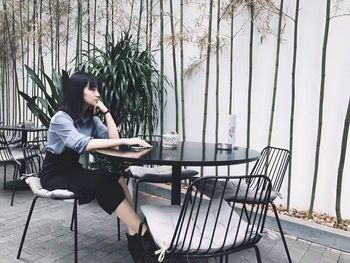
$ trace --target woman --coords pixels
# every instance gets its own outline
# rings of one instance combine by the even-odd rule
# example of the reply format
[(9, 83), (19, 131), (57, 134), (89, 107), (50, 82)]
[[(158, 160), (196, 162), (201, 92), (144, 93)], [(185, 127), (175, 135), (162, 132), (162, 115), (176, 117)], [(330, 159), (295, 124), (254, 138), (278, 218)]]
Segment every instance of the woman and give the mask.
[[(146, 226), (141, 223), (132, 206), (132, 200), (124, 178), (117, 174), (111, 174), (107, 169), (95, 170), (83, 169), (79, 162), (79, 156), (84, 153), (103, 148), (111, 148), (123, 145), (140, 145), (146, 147), (151, 146), (146, 142), (138, 138), (131, 138), (125, 139), (119, 138), (118, 130), (110, 112), (100, 99), (97, 79), (90, 74), (82, 72), (76, 72), (70, 78), (61, 109), (52, 117), (48, 132), (48, 141), (46, 151), (46, 155), (40, 175), (42, 185), (47, 189), (67, 189), (75, 193), (79, 199), (79, 204), (85, 204), (96, 198), (100, 206), (109, 214), (115, 213), (127, 226), (129, 234), (127, 234), (129, 251), (135, 261), (141, 261), (144, 253), (154, 253), (155, 245)], [(105, 116), (106, 127), (98, 117), (93, 115), (98, 112)]]

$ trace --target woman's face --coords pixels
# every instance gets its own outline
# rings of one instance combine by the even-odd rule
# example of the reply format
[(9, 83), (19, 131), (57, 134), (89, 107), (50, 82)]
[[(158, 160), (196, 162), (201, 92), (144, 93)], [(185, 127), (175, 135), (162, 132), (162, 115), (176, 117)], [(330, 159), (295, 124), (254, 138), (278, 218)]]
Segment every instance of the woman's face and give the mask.
[(83, 93), (83, 95), (84, 103), (89, 106), (95, 106), (98, 102), (100, 99), (100, 95), (97, 87), (89, 88), (89, 84), (84, 88)]

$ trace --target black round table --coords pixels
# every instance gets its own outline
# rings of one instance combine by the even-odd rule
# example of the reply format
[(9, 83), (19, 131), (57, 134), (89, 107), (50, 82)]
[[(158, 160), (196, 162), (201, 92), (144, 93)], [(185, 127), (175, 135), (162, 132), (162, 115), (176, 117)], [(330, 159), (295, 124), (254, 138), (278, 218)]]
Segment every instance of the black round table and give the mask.
[(15, 131), (19, 131), (22, 133), (21, 140), (21, 144), (23, 145), (27, 140), (27, 136), (28, 132), (33, 132), (46, 131), (47, 129), (46, 127), (38, 126), (19, 125), (0, 125), (0, 130)]
[(237, 147), (231, 150), (220, 150), (216, 148), (216, 144), (212, 143), (190, 142), (179, 142), (178, 147), (172, 148), (167, 148), (162, 146), (161, 142), (152, 142), (153, 148), (140, 151), (131, 150), (130, 147), (119, 147), (119, 149), (102, 149), (95, 151), (98, 153), (106, 157), (116, 159), (122, 161), (129, 161), (134, 163), (145, 164), (168, 165), (172, 166), (172, 187), (171, 204), (180, 204), (181, 190), (181, 166), (216, 166), (233, 165), (245, 163), (257, 160), (260, 156), (259, 152), (255, 150), (241, 147)]

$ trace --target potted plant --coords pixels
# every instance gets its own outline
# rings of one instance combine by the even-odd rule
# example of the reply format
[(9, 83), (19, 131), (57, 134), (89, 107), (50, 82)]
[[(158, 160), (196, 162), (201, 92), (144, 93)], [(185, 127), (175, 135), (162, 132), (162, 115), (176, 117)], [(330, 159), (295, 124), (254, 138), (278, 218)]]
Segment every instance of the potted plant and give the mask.
[[(152, 134), (157, 126), (158, 122), (158, 112), (160, 110), (160, 94), (161, 90), (160, 83), (160, 73), (156, 67), (156, 63), (153, 54), (147, 50), (140, 50), (138, 45), (132, 40), (132, 36), (127, 33), (122, 33), (119, 41), (115, 43), (113, 36), (108, 36), (108, 41), (105, 50), (100, 49), (95, 46), (89, 51), (83, 51), (83, 62), (80, 66), (81, 69), (91, 72), (98, 78), (101, 84), (101, 98), (114, 115), (117, 123), (121, 126), (123, 136), (128, 137), (136, 136), (140, 134)], [(95, 57), (89, 56), (89, 54), (95, 54)]]

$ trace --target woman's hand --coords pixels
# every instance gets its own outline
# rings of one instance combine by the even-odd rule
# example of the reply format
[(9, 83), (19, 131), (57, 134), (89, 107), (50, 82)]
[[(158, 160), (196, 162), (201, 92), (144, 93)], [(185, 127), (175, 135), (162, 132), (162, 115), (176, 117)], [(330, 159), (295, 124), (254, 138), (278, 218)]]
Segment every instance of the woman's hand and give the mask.
[(108, 109), (100, 99), (95, 105), (93, 111), (94, 116), (99, 110), (101, 113), (105, 113)]
[(152, 147), (152, 145), (151, 145), (145, 141), (139, 138), (135, 137), (135, 138), (124, 139), (126, 140), (126, 144), (129, 145), (139, 145), (147, 148), (148, 147)]

